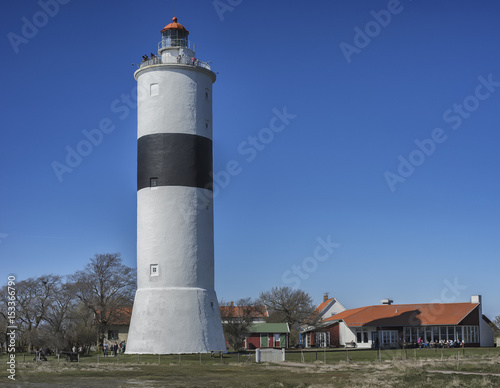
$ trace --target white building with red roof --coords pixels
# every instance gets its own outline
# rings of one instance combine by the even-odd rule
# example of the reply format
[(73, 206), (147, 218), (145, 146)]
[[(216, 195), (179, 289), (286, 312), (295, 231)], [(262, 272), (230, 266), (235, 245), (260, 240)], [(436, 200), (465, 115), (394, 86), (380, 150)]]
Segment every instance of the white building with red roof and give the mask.
[(488, 318), (482, 314), (481, 299), (480, 295), (471, 296), (471, 301), (466, 303), (433, 303), (411, 304), (392, 304), (392, 300), (384, 300), (382, 305), (367, 306), (343, 311), (331, 316), (323, 318), (303, 332), (305, 346), (327, 347), (332, 346), (347, 346), (351, 345), (361, 348), (396, 348), (406, 346), (434, 346), (448, 344), (470, 346), (494, 346), (494, 331)]
[(316, 346), (317, 347), (326, 347), (330, 346), (330, 339), (328, 334), (323, 331), (318, 331), (318, 335), (314, 336), (314, 338), (310, 336), (304, 336), (303, 333), (312, 332), (316, 332), (316, 328), (322, 327), (322, 322), (329, 318), (346, 310), (346, 308), (335, 298), (328, 298), (328, 294), (324, 294), (323, 301), (314, 311), (311, 315), (310, 319), (299, 328), (299, 341), (306, 347)]

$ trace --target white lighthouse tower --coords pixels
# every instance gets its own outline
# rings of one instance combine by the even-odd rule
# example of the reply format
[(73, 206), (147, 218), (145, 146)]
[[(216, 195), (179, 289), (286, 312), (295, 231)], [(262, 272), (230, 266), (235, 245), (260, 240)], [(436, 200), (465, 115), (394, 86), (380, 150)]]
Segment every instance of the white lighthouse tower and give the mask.
[(188, 39), (189, 32), (175, 18), (161, 32), (162, 36), (157, 55), (145, 56), (134, 76), (138, 83), (137, 241), (137, 266), (138, 288), (136, 293), (126, 349), (126, 353), (145, 354), (199, 353), (226, 350), (217, 298), (214, 288), (214, 253), (212, 151), (212, 85), (216, 78), (209, 65), (197, 59)]

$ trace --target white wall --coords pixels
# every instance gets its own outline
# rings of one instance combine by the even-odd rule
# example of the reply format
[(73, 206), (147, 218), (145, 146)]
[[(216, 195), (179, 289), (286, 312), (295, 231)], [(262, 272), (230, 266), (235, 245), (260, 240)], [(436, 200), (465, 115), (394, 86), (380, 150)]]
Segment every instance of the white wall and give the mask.
[(333, 300), (324, 312), (321, 318), (324, 319), (331, 317), (331, 316), (339, 313), (346, 310), (346, 308), (335, 299), (333, 299)]
[(481, 315), (480, 320), (480, 328), (479, 326), (480, 334), (480, 346), (483, 347), (490, 347), (494, 346), (495, 340), (495, 335), (493, 330), (485, 320), (484, 320)]
[[(135, 298), (126, 352), (145, 354), (195, 353), (226, 350), (217, 298), (214, 287), (213, 205), (212, 194), (209, 190), (195, 187), (174, 186), (145, 187), (137, 193), (137, 260), (138, 288)], [(202, 68), (179, 64), (164, 64), (141, 68), (134, 74), (138, 82), (138, 138), (149, 134), (170, 133), (196, 135), (212, 139), (212, 84), (215, 80), (215, 74)], [(151, 265), (158, 271), (152, 276)]]

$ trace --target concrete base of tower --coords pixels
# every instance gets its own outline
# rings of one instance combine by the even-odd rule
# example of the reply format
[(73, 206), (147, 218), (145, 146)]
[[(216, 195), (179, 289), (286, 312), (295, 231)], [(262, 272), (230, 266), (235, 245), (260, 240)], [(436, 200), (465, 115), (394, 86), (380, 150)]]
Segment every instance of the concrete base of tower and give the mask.
[(126, 354), (168, 354), (191, 353), (208, 353), (212, 351), (226, 351), (219, 308), (215, 291), (198, 288), (152, 288), (137, 290), (136, 294), (126, 347)]

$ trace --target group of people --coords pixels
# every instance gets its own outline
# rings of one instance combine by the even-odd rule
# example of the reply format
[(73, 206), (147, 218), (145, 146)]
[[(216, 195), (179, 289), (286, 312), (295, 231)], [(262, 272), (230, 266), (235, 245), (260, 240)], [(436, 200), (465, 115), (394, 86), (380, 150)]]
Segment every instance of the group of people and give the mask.
[(125, 350), (125, 341), (123, 341), (118, 344), (116, 341), (114, 344), (109, 344), (108, 342), (104, 342), (103, 347), (103, 353), (106, 358), (108, 355), (112, 355), (116, 356), (119, 354), (123, 354)]
[(429, 341), (424, 341), (420, 336), (417, 343), (419, 348), (425, 348), (429, 347), (434, 348), (445, 348), (464, 347), (466, 343), (462, 340), (463, 341), (455, 341), (451, 339), (447, 341), (446, 340), (434, 341), (433, 340)]

